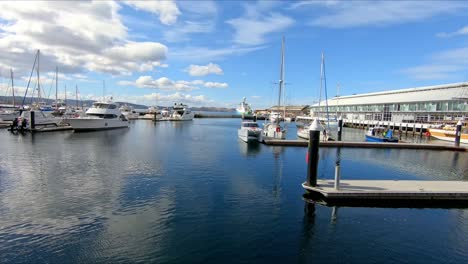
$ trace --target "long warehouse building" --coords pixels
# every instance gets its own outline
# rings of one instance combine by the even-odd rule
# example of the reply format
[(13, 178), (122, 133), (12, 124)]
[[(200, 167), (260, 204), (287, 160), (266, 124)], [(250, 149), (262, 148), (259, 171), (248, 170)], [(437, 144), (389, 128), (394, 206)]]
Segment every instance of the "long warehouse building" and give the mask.
[[(405, 89), (345, 96), (339, 96), (328, 100), (328, 114), (341, 116), (345, 119), (352, 120), (361, 120), (384, 121), (411, 123), (454, 123), (459, 120), (468, 121), (468, 82)], [(314, 114), (322, 117), (326, 117), (326, 101), (322, 101), (320, 105), (317, 103), (309, 108)]]

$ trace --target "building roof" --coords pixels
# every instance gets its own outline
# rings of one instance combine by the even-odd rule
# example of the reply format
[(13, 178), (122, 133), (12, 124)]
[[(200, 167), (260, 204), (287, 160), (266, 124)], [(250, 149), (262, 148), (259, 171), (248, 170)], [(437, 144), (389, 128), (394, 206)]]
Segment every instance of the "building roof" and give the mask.
[[(356, 105), (402, 103), (419, 102), (434, 101), (467, 100), (468, 98), (468, 82), (461, 82), (463, 83), (458, 83), (412, 88), (397, 90), (370, 93), (346, 96), (335, 97), (328, 100), (328, 106), (345, 105)], [(325, 104), (325, 100), (320, 103), (323, 107)], [(318, 107), (318, 103), (313, 105)]]
[(287, 106), (273, 106), (267, 109), (267, 110), (272, 111), (283, 111), (285, 109), (287, 111), (302, 111), (308, 108), (310, 106), (306, 105), (300, 105), (298, 106), (291, 105)]

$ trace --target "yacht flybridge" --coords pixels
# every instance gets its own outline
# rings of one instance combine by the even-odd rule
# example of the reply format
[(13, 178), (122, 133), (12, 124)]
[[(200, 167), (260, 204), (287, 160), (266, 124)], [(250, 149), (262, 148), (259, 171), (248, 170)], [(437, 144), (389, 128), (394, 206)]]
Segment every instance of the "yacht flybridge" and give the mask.
[(125, 128), (129, 126), (129, 122), (127, 118), (121, 112), (118, 107), (116, 103), (110, 102), (95, 102), (92, 107), (87, 110), (85, 116), (81, 117), (73, 118), (65, 118), (63, 122), (69, 123), (75, 131), (86, 131), (105, 130), (110, 129)]

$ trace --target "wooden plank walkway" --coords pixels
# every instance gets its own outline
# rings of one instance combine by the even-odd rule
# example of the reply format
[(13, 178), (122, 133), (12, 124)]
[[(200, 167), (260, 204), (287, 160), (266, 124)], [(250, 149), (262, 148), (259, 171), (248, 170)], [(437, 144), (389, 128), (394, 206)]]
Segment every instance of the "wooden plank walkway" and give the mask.
[[(464, 147), (465, 146), (458, 147), (446, 145), (440, 145), (409, 143), (390, 143), (368, 142), (358, 142), (336, 141), (327, 141), (323, 142), (320, 142), (320, 147), (332, 147), (355, 148), (384, 148), (407, 149), (414, 149), (437, 150), (441, 150), (460, 151), (464, 152), (468, 151), (468, 148)], [(308, 141), (298, 140), (265, 140), (263, 143), (267, 145), (280, 146), (308, 147)]]
[(397, 200), (401, 199), (414, 200), (463, 200), (468, 201), (468, 181), (432, 181), (410, 180), (341, 180), (339, 190), (335, 190), (334, 185), (334, 180), (317, 180), (317, 187), (308, 186), (305, 182), (302, 185), (304, 189), (310, 192), (320, 194), (326, 199), (378, 199)]

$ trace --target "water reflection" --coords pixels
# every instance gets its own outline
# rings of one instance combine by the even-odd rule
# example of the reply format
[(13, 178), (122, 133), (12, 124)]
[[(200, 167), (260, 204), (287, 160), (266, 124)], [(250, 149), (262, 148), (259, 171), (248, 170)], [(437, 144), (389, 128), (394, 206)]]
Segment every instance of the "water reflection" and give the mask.
[(261, 149), (261, 143), (257, 142), (251, 142), (247, 143), (243, 141), (240, 139), (238, 139), (238, 144), (240, 152), (243, 156), (252, 157), (256, 156), (260, 153)]

